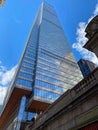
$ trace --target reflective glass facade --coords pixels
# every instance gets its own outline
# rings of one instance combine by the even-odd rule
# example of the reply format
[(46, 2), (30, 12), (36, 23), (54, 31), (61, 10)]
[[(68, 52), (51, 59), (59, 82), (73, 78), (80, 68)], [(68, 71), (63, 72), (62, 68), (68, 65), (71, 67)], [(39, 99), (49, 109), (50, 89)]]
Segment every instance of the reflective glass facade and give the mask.
[(76, 84), (82, 79), (82, 76), (77, 64), (74, 58), (71, 50), (69, 46), (57, 16), (55, 12), (54, 8), (46, 3), (44, 3), (41, 7), (40, 16), (41, 16), (39, 28), (38, 45), (36, 64), (36, 70), (33, 93), (34, 98), (40, 100), (48, 102), (52, 102), (54, 101), (62, 94), (67, 90), (71, 88)]
[[(49, 105), (49, 104), (53, 102), (63, 94), (64, 92), (73, 87), (82, 79), (82, 76), (71, 50), (69, 46), (57, 16), (53, 7), (45, 2), (41, 5), (41, 6), (33, 24), (31, 31), (26, 44), (22, 55), (18, 66), (14, 77), (10, 86), (7, 92), (7, 95), (4, 102), (4, 108), (5, 108), (9, 105), (5, 105), (10, 102), (11, 106), (14, 104), (12, 108), (13, 109), (17, 109), (10, 112), (15, 115), (10, 117), (10, 121), (8, 117), (7, 121), (6, 128), (8, 127), (8, 130), (13, 129), (12, 127), (13, 123), (15, 126), (17, 122), (16, 119), (22, 118), (24, 118), (20, 120), (30, 120), (33, 118), (34, 114), (35, 113), (40, 112), (45, 110)], [(20, 105), (20, 98), (22, 101), (23, 97), (25, 97), (25, 101), (24, 105)], [(17, 127), (19, 126), (20, 128), (20, 122), (18, 122)], [(14, 108), (13, 108), (15, 104), (18, 105)], [(21, 114), (21, 110), (23, 110), (22, 112)], [(29, 113), (31, 112), (35, 112), (33, 113)], [(13, 122), (11, 123), (8, 122)]]
[(17, 79), (15, 83), (17, 85), (24, 88), (31, 88), (32, 90), (32, 95), (33, 99), (50, 103), (54, 101), (61, 95), (66, 91), (71, 88), (76, 84), (82, 79), (82, 76), (78, 67), (75, 61), (71, 50), (69, 46), (57, 16), (53, 7), (45, 2), (41, 6), (38, 15), (37, 15), (30, 33), (30, 35), (27, 42), (21, 59), (17, 76)]
[(17, 80), (15, 81), (15, 85), (19, 86), (23, 88), (29, 89), (30, 88), (32, 89), (34, 85), (34, 81), (36, 68), (36, 64), (37, 60), (36, 62), (37, 57), (38, 43), (39, 28), (40, 18), (40, 13), (39, 13), (35, 20), (36, 22), (35, 21), (32, 28), (28, 39), (24, 50), (22, 56), (21, 60), (20, 61), (19, 68), (17, 74), (17, 78), (16, 78)]

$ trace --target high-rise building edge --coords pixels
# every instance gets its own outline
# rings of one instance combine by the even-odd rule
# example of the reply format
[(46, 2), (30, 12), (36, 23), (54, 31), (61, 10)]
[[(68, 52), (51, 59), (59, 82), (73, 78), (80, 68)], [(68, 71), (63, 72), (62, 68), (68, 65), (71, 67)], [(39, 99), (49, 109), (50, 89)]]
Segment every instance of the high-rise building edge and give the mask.
[[(64, 93), (64, 92), (73, 87), (82, 79), (82, 77), (81, 73), (72, 53), (65, 36), (53, 6), (45, 2), (43, 2), (39, 10), (34, 22), (29, 36), (25, 47), (19, 63), (15, 74), (10, 86), (8, 89), (4, 102), (3, 109), (0, 119), (0, 126), (2, 130), (18, 130), (22, 129), (24, 123), (28, 123), (32, 118), (41, 112), (43, 112), (47, 107)], [(38, 113), (36, 114), (33, 113)]]
[(97, 65), (92, 62), (85, 59), (80, 59), (78, 62), (78, 64), (82, 73), (84, 78), (88, 76), (97, 66)]

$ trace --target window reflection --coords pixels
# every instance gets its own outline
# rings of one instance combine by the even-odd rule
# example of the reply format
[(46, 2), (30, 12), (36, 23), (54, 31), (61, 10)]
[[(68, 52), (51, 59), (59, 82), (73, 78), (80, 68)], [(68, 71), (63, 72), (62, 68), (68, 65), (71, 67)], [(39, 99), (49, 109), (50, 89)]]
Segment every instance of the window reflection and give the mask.
[(32, 87), (32, 81), (30, 81), (23, 79), (18, 78), (15, 84), (24, 86), (25, 87)]
[(57, 99), (60, 95), (55, 93), (43, 90), (36, 88), (34, 90), (34, 95), (40, 98), (41, 100), (41, 98), (45, 98), (45, 99), (53, 101)]

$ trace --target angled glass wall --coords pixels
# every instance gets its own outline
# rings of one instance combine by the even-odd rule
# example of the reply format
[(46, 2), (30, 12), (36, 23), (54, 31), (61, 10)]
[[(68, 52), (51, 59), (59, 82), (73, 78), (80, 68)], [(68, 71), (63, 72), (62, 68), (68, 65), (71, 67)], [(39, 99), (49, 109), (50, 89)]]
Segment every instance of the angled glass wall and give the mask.
[[(14, 117), (17, 117), (18, 111), (16, 115), (9, 120), (8, 115), (6, 116), (6, 112), (7, 111), (3, 111), (9, 107), (6, 107), (12, 105), (18, 103), (17, 107), (13, 111), (21, 109), (21, 107), (19, 103), (22, 98), (24, 96), (26, 96), (26, 104), (23, 108), (25, 112), (24, 116), (26, 115), (28, 116), (24, 119), (23, 117), (23, 120), (27, 120), (31, 119), (35, 115), (31, 113), (28, 112), (36, 112), (40, 113), (40, 111), (44, 111), (49, 105), (49, 104), (53, 102), (63, 94), (64, 92), (73, 87), (82, 79), (82, 76), (71, 50), (65, 37), (64, 32), (61, 26), (55, 11), (53, 7), (45, 2), (41, 5), (41, 6), (33, 24), (30, 34), (25, 47), (21, 58), (18, 66), (13, 80), (9, 89), (4, 103), (4, 107), (2, 114), (7, 118), (6, 121), (8, 122), (7, 127), (14, 119)], [(10, 110), (9, 110), (10, 114), (12, 111)]]
[(17, 87), (24, 89), (30, 90), (32, 91), (32, 95), (30, 96), (32, 99), (44, 102), (51, 103), (57, 99), (61, 95), (66, 91), (71, 88), (76, 84), (82, 79), (82, 76), (71, 50), (65, 37), (64, 32), (61, 26), (55, 11), (53, 7), (45, 2), (41, 5), (41, 6), (37, 15), (35, 19), (28, 39), (21, 58), (16, 72), (16, 76), (13, 81), (12, 87), (16, 86)]
[(15, 85), (19, 86), (18, 87), (20, 86), (22, 89), (22, 87), (25, 88), (33, 88), (34, 84), (35, 72), (36, 68), (36, 64), (37, 60), (36, 62), (37, 56), (38, 40), (39, 32), (39, 28), (41, 13), (40, 14), (41, 8), (40, 10), (34, 21), (33, 26), (31, 31), (26, 45), (21, 59), (20, 62), (19, 69), (18, 71), (16, 80)]
[(41, 7), (43, 11), (42, 12), (41, 22), (40, 26), (39, 41), (38, 52), (37, 56), (36, 73), (34, 86), (33, 97), (38, 100), (50, 103), (55, 101), (61, 95), (66, 91), (71, 88), (76, 84), (82, 79), (82, 76), (77, 64), (74, 58), (71, 50), (69, 46), (65, 36), (62, 28), (59, 21), (54, 9), (52, 6), (46, 3), (44, 3)]

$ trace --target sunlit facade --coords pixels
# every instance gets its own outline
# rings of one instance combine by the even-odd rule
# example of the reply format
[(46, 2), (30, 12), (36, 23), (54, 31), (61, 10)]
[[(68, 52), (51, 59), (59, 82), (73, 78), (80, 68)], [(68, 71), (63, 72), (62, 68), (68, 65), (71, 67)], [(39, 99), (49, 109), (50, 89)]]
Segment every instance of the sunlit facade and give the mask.
[[(82, 79), (82, 76), (77, 64), (74, 58), (72, 51), (69, 46), (57, 16), (55, 11), (53, 7), (45, 2), (41, 4), (41, 6), (33, 24), (31, 31), (26, 44), (13, 80), (9, 89), (8, 88), (8, 93), (4, 103), (5, 109), (4, 107), (4, 111), (6, 108), (6, 104), (9, 103), (9, 109), (11, 103), (15, 104), (19, 103), (20, 104), (16, 106), (17, 110), (14, 117), (13, 117), (15, 121), (18, 120), (16, 124), (13, 121), (12, 125), (9, 125), (9, 130), (13, 128), (13, 123), (17, 130), (21, 127), (19, 123), (23, 120), (29, 120), (31, 115), (34, 115), (31, 113), (38, 113), (42, 112), (52, 103), (58, 98), (66, 91), (70, 89)], [(6, 112), (3, 119), (2, 117), (2, 120), (7, 117)], [(20, 105), (23, 104), (25, 105)]]

